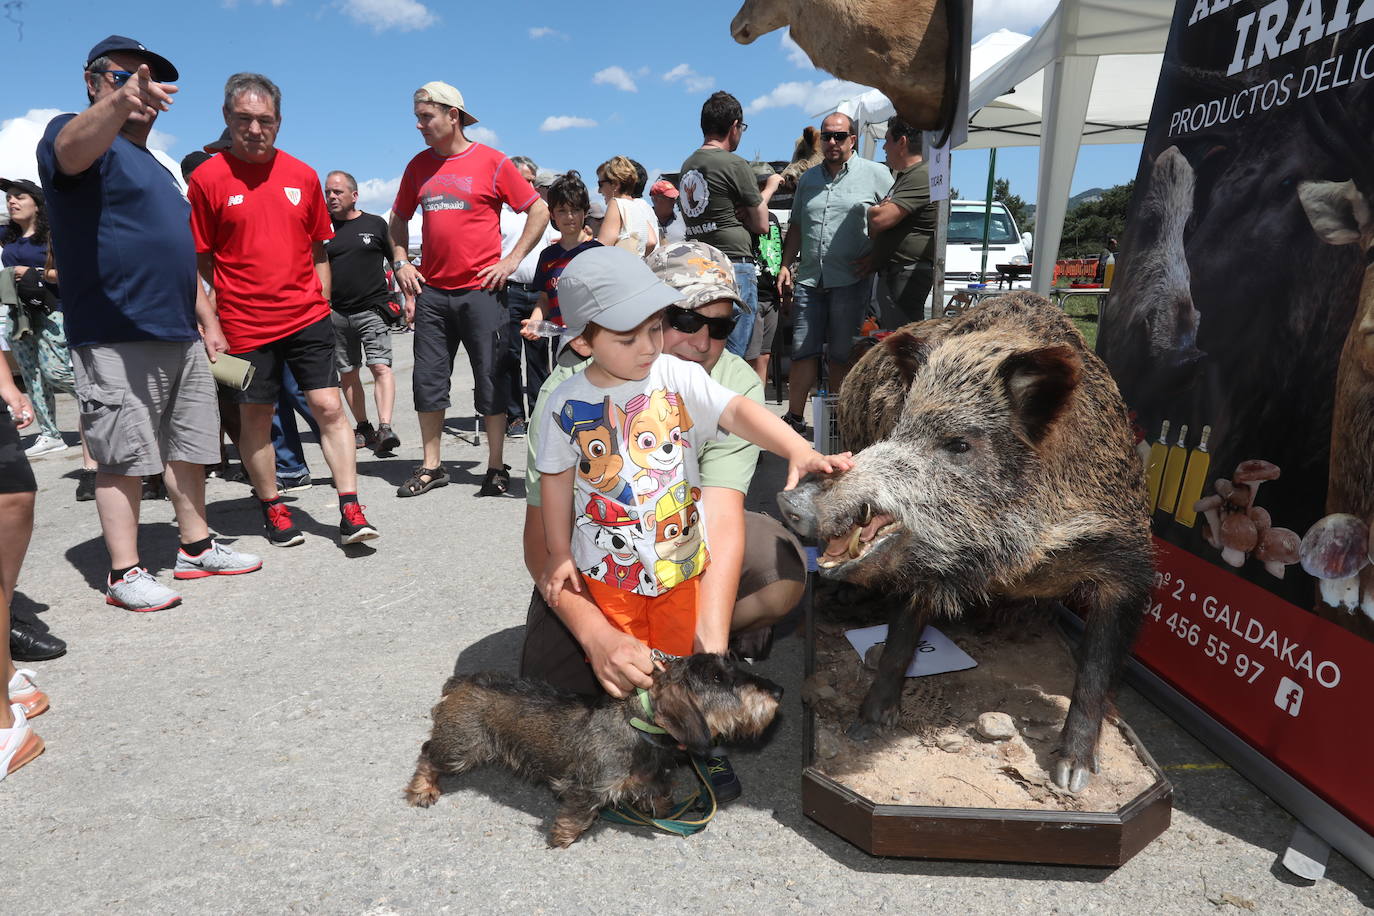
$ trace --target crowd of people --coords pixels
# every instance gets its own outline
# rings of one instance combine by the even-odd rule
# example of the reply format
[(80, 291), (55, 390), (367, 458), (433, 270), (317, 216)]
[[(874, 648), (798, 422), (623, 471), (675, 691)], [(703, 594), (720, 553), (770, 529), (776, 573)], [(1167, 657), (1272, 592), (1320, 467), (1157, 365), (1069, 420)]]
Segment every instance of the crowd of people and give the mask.
[[(93, 497), (109, 557), (105, 602), (135, 612), (172, 608), (183, 595), (148, 571), (138, 547), (139, 504), (152, 480), (171, 499), (181, 539), (171, 574), (175, 581), (258, 572), (264, 560), (213, 539), (205, 513), (206, 472), (231, 474), (225, 438), (236, 448), (271, 546), (291, 547), (306, 540), (281, 493), (311, 484), (294, 417), (301, 414), (316, 434), (339, 499), (338, 542), (347, 545), (382, 536), (357, 500), (357, 450), (395, 453), (392, 332), (413, 328), (412, 390), (422, 458), (396, 495), (415, 498), (451, 482), (440, 451), (456, 354), (466, 349), (489, 453), (479, 496), (500, 496), (511, 486), (506, 439), (527, 437), (524, 555), (533, 587), (520, 670), (572, 691), (620, 696), (650, 683), (656, 652), (765, 654), (773, 628), (801, 599), (807, 568), (800, 544), (776, 519), (743, 510), (761, 445), (789, 461), (789, 478), (848, 469), (847, 455), (820, 455), (805, 438), (804, 407), (824, 358), (837, 389), (862, 321), (876, 313), (889, 328), (921, 318), (930, 285), (930, 208), (918, 133), (894, 118), (883, 144), (890, 167), (857, 156), (853, 119), (834, 113), (821, 122), (818, 163), (783, 175), (735, 154), (747, 126), (738, 99), (718, 91), (701, 106), (701, 146), (687, 156), (676, 179), (654, 181), (634, 159), (616, 154), (597, 167), (597, 200), (577, 171), (551, 172), (468, 138), (476, 119), (455, 86), (431, 81), (412, 93), (413, 112), (425, 147), (407, 163), (388, 220), (358, 209), (358, 182), (345, 170), (319, 173), (275, 144), (283, 112), (281, 89), (263, 74), (234, 73), (223, 90), (224, 135), (182, 161), (186, 194), (146, 147), (154, 123), (176, 94), (177, 67), (133, 39), (113, 35), (91, 48), (82, 72), (89, 107), (53, 118), (37, 148), (39, 182), (6, 179), (0, 338), (16, 356), (24, 391), (0, 371), (0, 392), (11, 418), (0, 424), (0, 602), (12, 634), (0, 662), (0, 780), (43, 750), (28, 721), (49, 707), (32, 671), (13, 664), (60, 655), (62, 641), (7, 618), (32, 525), (35, 479), (28, 461), (68, 447), (55, 421), (54, 391), (75, 396), (84, 458), (78, 498)], [(781, 418), (763, 408), (763, 383), (790, 310), (790, 408)], [(718, 749), (708, 765), (723, 801), (739, 793), (739, 781)], [(794, 193), (786, 230), (768, 204), (783, 190)], [(422, 212), (417, 258), (407, 228), (417, 208)], [(366, 365), (373, 384), (374, 426), (360, 373)], [(160, 251), (157, 259), (118, 256), (132, 246)], [(32, 426), (38, 437), (24, 450), (18, 432)]]

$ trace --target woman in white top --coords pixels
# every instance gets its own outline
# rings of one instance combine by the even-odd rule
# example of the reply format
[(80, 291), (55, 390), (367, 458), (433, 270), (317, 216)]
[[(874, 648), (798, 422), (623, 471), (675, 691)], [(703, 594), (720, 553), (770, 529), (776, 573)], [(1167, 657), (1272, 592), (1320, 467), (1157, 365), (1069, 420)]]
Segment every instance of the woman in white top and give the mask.
[(639, 181), (638, 173), (630, 159), (617, 155), (601, 164), (597, 169), (598, 189), (606, 201), (606, 215), (595, 238), (603, 244), (621, 247), (645, 258), (658, 246), (658, 233), (656, 223), (648, 206), (637, 206), (632, 193)]

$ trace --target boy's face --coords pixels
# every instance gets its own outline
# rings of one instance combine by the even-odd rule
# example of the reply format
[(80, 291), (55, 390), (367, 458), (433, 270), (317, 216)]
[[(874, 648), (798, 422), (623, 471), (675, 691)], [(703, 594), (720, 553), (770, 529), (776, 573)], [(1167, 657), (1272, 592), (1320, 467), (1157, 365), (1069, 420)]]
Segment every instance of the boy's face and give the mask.
[(587, 211), (574, 208), (569, 205), (560, 204), (552, 209), (551, 215), (555, 228), (562, 233), (566, 234), (579, 233), (586, 222)]
[(661, 310), (631, 331), (623, 332), (601, 329), (588, 341), (585, 335), (575, 339), (583, 345), (574, 348), (581, 352), (587, 351), (594, 361), (594, 366), (607, 376), (612, 384), (644, 380), (663, 349), (663, 318)]

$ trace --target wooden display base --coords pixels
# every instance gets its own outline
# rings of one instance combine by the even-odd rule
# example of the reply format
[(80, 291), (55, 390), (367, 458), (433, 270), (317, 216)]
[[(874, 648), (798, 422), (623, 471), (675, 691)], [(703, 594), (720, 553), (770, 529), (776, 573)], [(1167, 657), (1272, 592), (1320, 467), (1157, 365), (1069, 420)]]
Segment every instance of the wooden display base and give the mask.
[[(879, 803), (833, 780), (817, 766), (815, 713), (809, 705), (804, 713), (802, 795), (804, 814), (871, 855), (881, 856), (1115, 867), (1122, 865), (1170, 826), (1172, 786), (1130, 728), (1123, 722), (1116, 726), (1155, 779), (1147, 789), (1115, 812), (1101, 812), (922, 806)], [(816, 630), (813, 610), (809, 613), (805, 673), (809, 679), (814, 672)]]

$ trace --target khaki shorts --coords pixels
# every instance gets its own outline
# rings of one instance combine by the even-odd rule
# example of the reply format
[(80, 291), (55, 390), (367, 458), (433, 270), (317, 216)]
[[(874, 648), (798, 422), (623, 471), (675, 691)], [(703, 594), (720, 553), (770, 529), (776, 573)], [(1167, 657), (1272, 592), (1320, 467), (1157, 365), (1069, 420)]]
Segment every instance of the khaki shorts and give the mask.
[(212, 465), (220, 460), (220, 425), (215, 383), (201, 342), (140, 341), (72, 348), (81, 425), (87, 446), (102, 472), (128, 476), (143, 476), (161, 473), (169, 460)]

